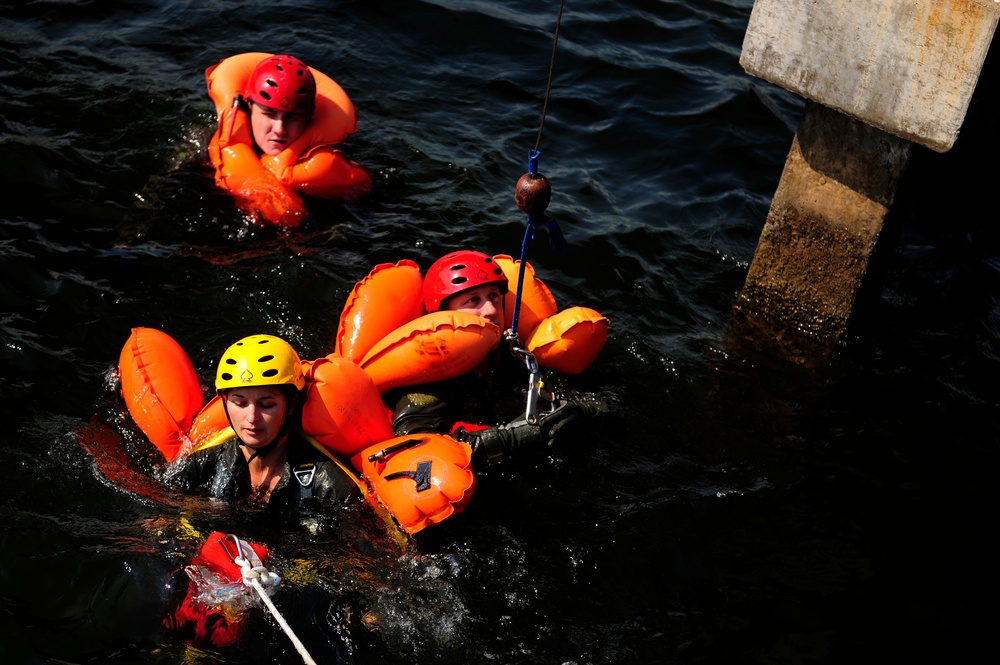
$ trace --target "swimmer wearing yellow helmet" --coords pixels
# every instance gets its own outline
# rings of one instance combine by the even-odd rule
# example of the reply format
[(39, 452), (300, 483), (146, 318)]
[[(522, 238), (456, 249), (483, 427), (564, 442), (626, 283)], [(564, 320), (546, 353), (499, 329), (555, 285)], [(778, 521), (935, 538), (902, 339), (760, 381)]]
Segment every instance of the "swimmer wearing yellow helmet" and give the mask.
[(170, 474), (170, 480), (185, 489), (206, 491), (216, 498), (268, 505), (294, 505), (304, 501), (323, 503), (348, 503), (361, 500), (363, 496), (357, 481), (346, 468), (308, 440), (298, 427), (305, 384), (301, 362), (297, 353), (285, 340), (269, 335), (253, 335), (240, 340), (228, 348), (220, 358), (215, 386), (236, 437), (216, 445), (196, 449), (177, 463)]

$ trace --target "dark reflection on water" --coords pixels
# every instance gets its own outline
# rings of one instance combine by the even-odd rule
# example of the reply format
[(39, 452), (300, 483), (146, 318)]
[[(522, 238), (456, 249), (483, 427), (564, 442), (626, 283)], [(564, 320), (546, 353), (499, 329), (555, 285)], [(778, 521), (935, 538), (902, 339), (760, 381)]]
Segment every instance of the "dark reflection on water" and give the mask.
[[(0, 2), (0, 176), (6, 193), (0, 229), (0, 400), (7, 423), (0, 438), (0, 650), (4, 663), (171, 663), (302, 662), (273, 620), (257, 612), (245, 642), (222, 654), (192, 650), (162, 635), (159, 621), (201, 533), (219, 528), (272, 544), (285, 581), (275, 601), (318, 662), (564, 663), (845, 662), (867, 657), (945, 662), (985, 655), (994, 621), (997, 440), (998, 238), (991, 213), (992, 170), (973, 168), (997, 142), (995, 93), (978, 93), (954, 151), (942, 156), (918, 149), (886, 235), (894, 236), (850, 337), (827, 367), (803, 373), (740, 354), (728, 344), (728, 311), (748, 266), (801, 109), (799, 100), (743, 73), (737, 62), (751, 1), (585, 1), (566, 5), (540, 166), (553, 183), (552, 213), (571, 242), (570, 257), (551, 257), (541, 236), (529, 256), (562, 305), (589, 304), (613, 319), (612, 337), (597, 363), (574, 381), (577, 388), (603, 391), (617, 411), (548, 463), (483, 474), (472, 507), (405, 550), (363, 510), (284, 520), (181, 497), (155, 482), (153, 449), (122, 417), (111, 370), (133, 325), (162, 328), (182, 343), (207, 383), (213, 360), (234, 338), (257, 331), (283, 335), (311, 359), (329, 352), (343, 302), (354, 283), (376, 263), (411, 258), (425, 265), (452, 246), (518, 254), (524, 223), (513, 204), (513, 187), (537, 136), (557, 4), (520, 2), (154, 2)], [(343, 148), (373, 171), (377, 191), (359, 203), (313, 202), (311, 220), (292, 232), (250, 226), (213, 183), (201, 150), (213, 120), (202, 71), (225, 56), (247, 50), (293, 51), (339, 80), (359, 107), (360, 128)]]

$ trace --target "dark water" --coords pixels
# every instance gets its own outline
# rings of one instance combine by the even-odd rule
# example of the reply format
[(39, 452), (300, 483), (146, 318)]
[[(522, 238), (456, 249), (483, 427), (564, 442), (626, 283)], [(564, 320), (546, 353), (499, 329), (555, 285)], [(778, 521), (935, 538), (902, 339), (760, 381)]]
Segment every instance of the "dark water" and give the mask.
[[(174, 572), (193, 555), (197, 532), (230, 531), (271, 543), (285, 580), (275, 602), (314, 658), (323, 663), (802, 663), (859, 661), (960, 662), (990, 654), (995, 623), (1000, 317), (1000, 244), (993, 207), (996, 96), (978, 92), (955, 150), (943, 156), (918, 149), (895, 211), (879, 275), (859, 306), (855, 329), (830, 361), (814, 371), (795, 370), (740, 353), (729, 343), (728, 312), (748, 267), (801, 110), (799, 99), (744, 74), (737, 61), (752, 1), (584, 0), (565, 5), (540, 167), (554, 185), (551, 207), (573, 249), (568, 257), (553, 257), (540, 235), (528, 255), (561, 304), (590, 304), (613, 320), (612, 335), (602, 355), (575, 385), (607, 394), (617, 412), (547, 462), (486, 475), (464, 515), (423, 535), (406, 555), (362, 512), (310, 516), (295, 525), (183, 498), (148, 479), (153, 457), (121, 415), (110, 374), (132, 326), (156, 326), (180, 341), (207, 380), (220, 350), (242, 335), (263, 332), (285, 336), (310, 359), (328, 353), (347, 292), (375, 263), (411, 258), (424, 265), (456, 246), (518, 255), (525, 222), (513, 203), (513, 187), (538, 136), (557, 2), (213, 2), (37, 1), (0, 3), (0, 176), (5, 194), (0, 231), (0, 405), (0, 654), (4, 663), (301, 663), (290, 642), (261, 609), (243, 645), (221, 653), (188, 649), (159, 631)], [(202, 71), (225, 56), (248, 50), (290, 51), (339, 80), (359, 108), (360, 127), (343, 148), (373, 172), (377, 191), (359, 203), (314, 202), (309, 221), (290, 233), (249, 225), (213, 183), (201, 149), (213, 119)], [(375, 617), (377, 629), (362, 629), (361, 615)]]

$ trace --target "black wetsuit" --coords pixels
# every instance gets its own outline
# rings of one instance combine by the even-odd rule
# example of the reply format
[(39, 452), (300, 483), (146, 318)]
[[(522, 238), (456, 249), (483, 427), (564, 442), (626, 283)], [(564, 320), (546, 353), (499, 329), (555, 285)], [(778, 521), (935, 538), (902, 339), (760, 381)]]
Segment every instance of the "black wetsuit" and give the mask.
[[(293, 505), (305, 501), (320, 503), (350, 503), (361, 500), (363, 495), (357, 482), (346, 469), (330, 458), (297, 432), (292, 431), (288, 440), (285, 467), (279, 482), (271, 492), (267, 504), (273, 506)], [(250, 478), (247, 463), (237, 439), (233, 438), (222, 444), (196, 451), (175, 463), (168, 473), (167, 481), (185, 490), (206, 492), (213, 497), (228, 500), (247, 500), (251, 495)]]
[(450, 380), (401, 388), (384, 395), (384, 402), (392, 411), (392, 426), (396, 437), (421, 432), (449, 433), (457, 426), (472, 423), (491, 426), (505, 422), (524, 408), (528, 374), (523, 366), (518, 366), (516, 359), (508, 353), (497, 351), (477, 370)]

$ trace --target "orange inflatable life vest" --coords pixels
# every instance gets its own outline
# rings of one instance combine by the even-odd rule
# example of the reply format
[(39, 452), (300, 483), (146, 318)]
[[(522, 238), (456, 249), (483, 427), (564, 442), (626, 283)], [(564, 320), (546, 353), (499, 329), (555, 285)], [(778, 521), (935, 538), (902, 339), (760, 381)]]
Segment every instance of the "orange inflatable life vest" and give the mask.
[(370, 375), (381, 394), (398, 387), (440, 381), (458, 377), (476, 368), (499, 342), (502, 333), (498, 327), (475, 315), (458, 311), (439, 311), (424, 315), (390, 332), (371, 348), (361, 361), (360, 366)]
[[(525, 274), (523, 284), (517, 334), (519, 339), (525, 340), (542, 320), (558, 312), (556, 300), (546, 285), (536, 277), (534, 269), (530, 264), (525, 264)], [(505, 297), (504, 305), (507, 327), (511, 324), (515, 304), (521, 260), (515, 260), (508, 255), (497, 255), (492, 258), (500, 266), (508, 280), (508, 292)]]
[(185, 435), (204, 404), (199, 380), (193, 365), (183, 348), (169, 336), (159, 330), (148, 328), (134, 328), (119, 356), (119, 369), (121, 392), (128, 410), (134, 421), (169, 462), (176, 458), (182, 447)]
[(411, 534), (439, 523), (455, 514), (462, 512), (472, 498), (477, 482), (471, 467), (471, 448), (445, 435), (430, 433), (397, 437), (367, 448), (352, 459), (352, 465), (360, 470), (373, 496), (391, 512), (402, 529)]
[[(395, 388), (454, 378), (475, 369), (498, 344), (502, 331), (476, 316), (454, 311), (439, 311), (428, 315), (422, 314), (422, 276), (414, 262), (405, 259), (395, 264), (380, 264), (356, 284), (343, 309), (334, 345), (342, 354), (361, 365), (372, 377), (381, 394)], [(606, 342), (610, 325), (608, 319), (591, 308), (573, 307), (560, 311), (551, 291), (536, 275), (531, 265), (526, 264), (517, 336), (543, 368), (570, 374), (580, 373), (592, 364)], [(494, 260), (504, 272), (509, 286), (504, 305), (507, 316), (511, 318), (515, 301), (520, 263), (507, 255), (496, 255)]]
[(273, 223), (285, 226), (297, 226), (306, 212), (298, 193), (319, 197), (355, 199), (370, 191), (372, 184), (368, 171), (333, 147), (356, 131), (357, 121), (355, 107), (343, 89), (329, 77), (310, 67), (317, 86), (315, 111), (303, 134), (277, 156), (259, 155), (255, 150), (249, 118), (237, 105), (256, 65), (273, 54), (252, 52), (229, 57), (206, 69), (205, 73), (209, 96), (214, 103), (218, 120), (218, 128), (210, 143), (208, 152), (216, 173), (216, 184), (234, 194), (248, 207)]
[[(399, 446), (373, 377), (355, 363), (335, 353), (312, 361), (302, 361), (306, 383), (301, 422), (304, 437), (343, 468), (347, 459), (353, 464), (355, 477), (368, 500), (381, 511), (387, 510), (404, 531), (413, 534), (463, 510), (471, 497), (476, 482), (469, 464), (472, 449), (444, 435), (421, 436), (418, 457), (416, 445)], [(224, 443), (235, 436), (226, 417), (221, 398), (215, 395), (204, 407), (199, 380), (190, 359), (178, 343), (167, 334), (153, 328), (134, 328), (120, 355), (119, 362), (123, 398), (134, 421), (170, 463), (189, 451)], [(411, 472), (422, 481), (403, 493), (401, 483), (391, 482)], [(362, 462), (369, 456), (381, 451), (374, 462)], [(422, 482), (428, 472), (430, 486)]]
[(541, 367), (567, 374), (579, 374), (592, 364), (606, 342), (610, 325), (609, 320), (593, 309), (579, 306), (575, 306), (560, 311), (543, 319), (534, 328), (524, 341), (525, 347), (535, 358)]
[(422, 298), (422, 276), (416, 262), (404, 259), (395, 264), (386, 263), (377, 265), (367, 276), (356, 284), (348, 298), (342, 312), (335, 341), (335, 352), (359, 364), (371, 348), (384, 337), (399, 327), (423, 315), (424, 309)]
[(368, 374), (356, 364), (336, 354), (331, 354), (313, 361), (303, 361), (303, 370), (306, 380), (306, 397), (302, 412), (302, 429), (329, 450), (343, 459), (349, 459), (366, 446), (394, 437), (392, 426), (376, 386)]
[[(570, 307), (560, 311), (550, 290), (536, 275), (532, 266), (526, 263), (522, 289), (517, 333), (526, 350), (534, 356), (540, 366), (546, 369), (567, 374), (579, 374), (593, 363), (606, 342), (611, 322), (595, 310), (578, 306)], [(517, 291), (520, 262), (506, 255), (498, 255), (493, 258), (503, 270), (508, 279), (508, 293), (505, 300), (506, 316), (512, 317)]]

